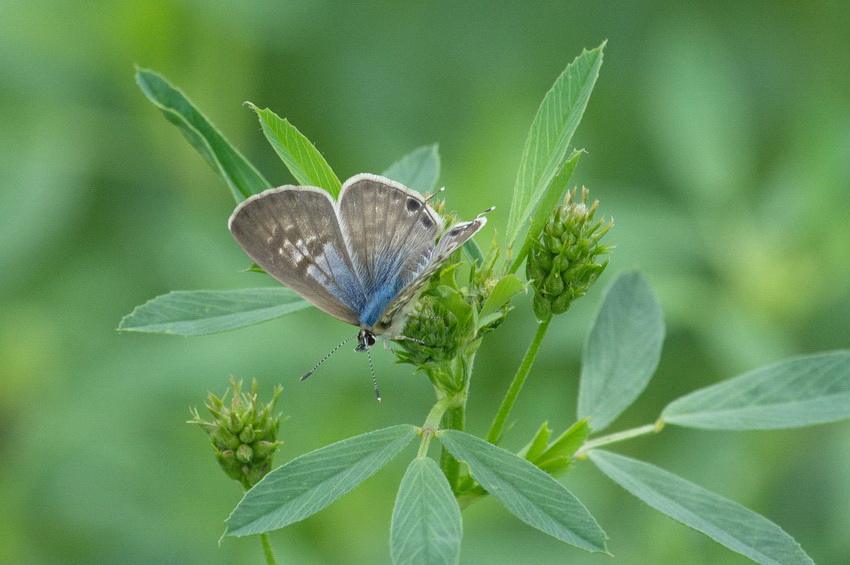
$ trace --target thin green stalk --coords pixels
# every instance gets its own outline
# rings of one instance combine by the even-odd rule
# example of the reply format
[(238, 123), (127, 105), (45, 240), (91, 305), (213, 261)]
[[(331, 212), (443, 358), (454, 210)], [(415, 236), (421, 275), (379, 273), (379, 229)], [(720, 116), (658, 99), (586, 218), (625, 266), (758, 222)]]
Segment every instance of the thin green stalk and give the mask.
[[(530, 237), (526, 236), (524, 239), (523, 245), (515, 260), (513, 262), (507, 272), (514, 275), (519, 268), (525, 260), (529, 252), (534, 240)], [(508, 258), (508, 263), (510, 260)]]
[(454, 397), (448, 396), (443, 396), (434, 404), (422, 427), (435, 431), (439, 430), (440, 423), (445, 413), (456, 400)]
[(440, 423), (446, 411), (455, 400), (453, 397), (444, 396), (437, 401), (430, 411), (422, 428), (423, 432), (417, 457), (424, 457), (427, 451), (434, 434), (439, 428)]
[[(263, 551), (265, 559), (267, 565), (277, 565), (277, 562), (275, 558), (268, 534), (269, 533), (263, 533), (259, 535), (263, 547)], [(249, 489), (243, 485), (243, 492), (247, 492)]]
[(260, 536), (263, 545), (264, 553), (267, 565), (276, 565), (276, 560), (273, 553), (269, 538), (267, 533), (261, 533)]
[(664, 421), (660, 418), (657, 422), (600, 437), (586, 442), (575, 454), (575, 458), (584, 458), (590, 450), (603, 446), (633, 438), (660, 432), (664, 426)]
[(487, 441), (496, 444), (500, 441), (505, 424), (515, 402), (529, 374), (543, 339), (553, 318), (550, 316), (539, 324), (534, 337), (528, 348), (524, 357), (496, 415), (487, 436)]

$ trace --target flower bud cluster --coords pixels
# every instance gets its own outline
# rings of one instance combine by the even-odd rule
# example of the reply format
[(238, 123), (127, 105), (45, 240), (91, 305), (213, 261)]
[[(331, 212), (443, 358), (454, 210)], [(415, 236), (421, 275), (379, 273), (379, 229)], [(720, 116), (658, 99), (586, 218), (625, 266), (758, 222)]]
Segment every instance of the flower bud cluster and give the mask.
[(275, 388), (272, 400), (266, 404), (259, 403), (257, 394), (258, 384), (254, 379), (251, 393), (241, 393), (242, 382), (231, 378), (232, 396), (228, 407), (225, 403), (228, 391), (219, 398), (210, 392), (205, 405), (214, 418), (211, 422), (203, 420), (195, 409), (190, 410), (193, 416), (189, 423), (198, 424), (207, 433), (220, 466), (228, 476), (242, 484), (245, 489), (249, 489), (259, 481), (271, 468), (272, 459), (277, 448), (283, 442), (275, 440), (281, 415), (274, 413), (277, 399), (282, 390), (280, 386)]
[(583, 187), (578, 201), (576, 188), (566, 194), (565, 204), (555, 209), (537, 240), (533, 242), (526, 264), (526, 274), (534, 290), (533, 309), (536, 316), (541, 321), (566, 311), (576, 299), (584, 295), (607, 266), (607, 259), (600, 262), (598, 256), (610, 253), (611, 245), (599, 243), (614, 223), (603, 219), (594, 222), (594, 215), (598, 207), (598, 201), (587, 207), (588, 190)]
[(421, 367), (437, 365), (455, 358), (464, 342), (463, 328), (460, 328), (456, 314), (450, 310), (439, 296), (429, 293), (420, 297), (416, 312), (409, 317), (405, 329), (405, 335), (411, 339), (398, 342), (401, 348), (395, 351), (399, 361)]

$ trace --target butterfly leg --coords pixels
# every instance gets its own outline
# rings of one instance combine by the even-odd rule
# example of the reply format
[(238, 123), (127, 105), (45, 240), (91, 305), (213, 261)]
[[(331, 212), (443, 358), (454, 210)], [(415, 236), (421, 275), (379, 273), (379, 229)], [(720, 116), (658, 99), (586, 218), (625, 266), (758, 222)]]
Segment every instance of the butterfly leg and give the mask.
[[(424, 341), (414, 338), (406, 336), (401, 335), (393, 338), (394, 340), (405, 341), (411, 341), (416, 343), (420, 345), (428, 345)], [(385, 350), (391, 350), (389, 346), (389, 342), (384, 342)]]
[(417, 314), (415, 313), (410, 315), (410, 317), (415, 317), (423, 319), (436, 320), (442, 320), (442, 318), (438, 316), (430, 316), (422, 314)]

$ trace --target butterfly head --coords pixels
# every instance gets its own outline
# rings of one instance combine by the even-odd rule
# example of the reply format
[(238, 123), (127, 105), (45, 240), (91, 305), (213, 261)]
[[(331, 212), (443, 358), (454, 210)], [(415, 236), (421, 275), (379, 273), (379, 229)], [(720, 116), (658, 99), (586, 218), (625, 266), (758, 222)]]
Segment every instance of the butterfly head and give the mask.
[(357, 335), (358, 343), (354, 350), (358, 352), (366, 351), (373, 346), (376, 342), (376, 336), (370, 330), (366, 329), (361, 329)]

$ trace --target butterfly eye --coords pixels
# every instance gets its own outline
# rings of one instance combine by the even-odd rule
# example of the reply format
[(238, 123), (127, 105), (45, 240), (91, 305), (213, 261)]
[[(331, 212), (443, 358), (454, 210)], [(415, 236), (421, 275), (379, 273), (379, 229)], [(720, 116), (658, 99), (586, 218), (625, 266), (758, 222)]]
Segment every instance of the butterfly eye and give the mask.
[(408, 198), (406, 201), (406, 208), (408, 213), (412, 214), (416, 212), (421, 208), (422, 204), (418, 201), (412, 198)]

